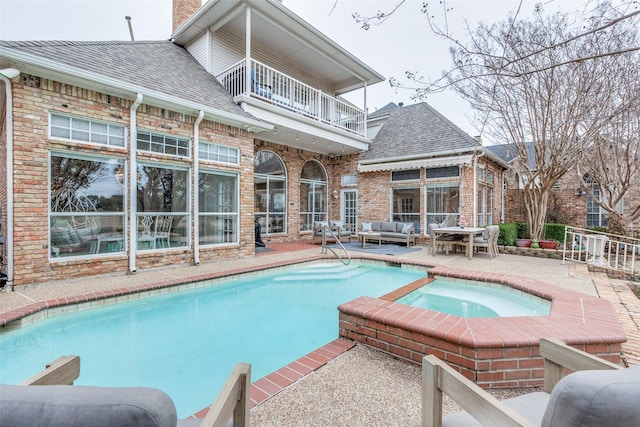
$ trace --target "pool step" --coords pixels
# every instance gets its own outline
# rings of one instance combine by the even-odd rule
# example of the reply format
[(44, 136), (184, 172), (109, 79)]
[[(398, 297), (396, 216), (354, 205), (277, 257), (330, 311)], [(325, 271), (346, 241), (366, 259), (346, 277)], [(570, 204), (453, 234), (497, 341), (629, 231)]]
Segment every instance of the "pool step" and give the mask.
[(366, 273), (367, 269), (354, 265), (332, 264), (320, 264), (306, 267), (305, 267), (290, 273), (288, 276), (274, 279), (276, 281), (289, 281), (312, 280), (324, 280), (347, 279)]

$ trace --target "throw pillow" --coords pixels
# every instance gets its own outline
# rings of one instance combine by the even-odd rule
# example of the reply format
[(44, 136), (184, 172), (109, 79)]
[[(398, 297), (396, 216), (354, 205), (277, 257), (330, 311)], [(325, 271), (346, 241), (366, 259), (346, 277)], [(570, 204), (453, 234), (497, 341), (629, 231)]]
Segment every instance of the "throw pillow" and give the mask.
[(371, 222), (365, 222), (363, 223), (362, 224), (362, 231), (365, 232), (372, 231), (372, 227)]
[(401, 233), (404, 234), (408, 234), (409, 231), (413, 229), (413, 224), (411, 223), (405, 223), (403, 225)]

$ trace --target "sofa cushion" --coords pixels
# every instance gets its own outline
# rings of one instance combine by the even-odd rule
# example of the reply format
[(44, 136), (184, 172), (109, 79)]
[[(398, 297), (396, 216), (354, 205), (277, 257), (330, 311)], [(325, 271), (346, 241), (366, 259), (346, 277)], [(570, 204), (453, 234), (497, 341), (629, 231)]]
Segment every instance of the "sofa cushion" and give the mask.
[(380, 223), (380, 232), (389, 232), (393, 233), (396, 232), (396, 224), (397, 223), (384, 221)]
[(141, 387), (119, 388), (115, 387), (63, 386), (50, 385), (46, 386), (18, 386), (1, 384), (0, 389), (0, 418), (3, 426), (59, 427), (102, 427), (123, 426), (174, 427), (177, 422), (176, 410), (173, 402), (168, 395), (157, 389)]
[(362, 231), (365, 232), (372, 231), (372, 223), (370, 222), (363, 222), (362, 225)]
[(372, 222), (371, 223), (372, 231), (376, 232), (380, 232), (381, 230), (381, 226), (382, 222), (378, 221), (374, 221)]
[(381, 236), (384, 240), (384, 238), (403, 239), (407, 239), (408, 237), (408, 235), (407, 234), (392, 232), (381, 232)]
[(640, 418), (640, 406), (638, 402), (638, 393), (640, 389), (640, 365), (631, 368), (616, 370), (596, 370), (575, 372), (565, 377), (557, 383), (553, 390), (542, 421), (542, 427), (560, 426), (564, 427), (579, 426), (583, 427), (610, 426), (626, 426), (637, 425)]

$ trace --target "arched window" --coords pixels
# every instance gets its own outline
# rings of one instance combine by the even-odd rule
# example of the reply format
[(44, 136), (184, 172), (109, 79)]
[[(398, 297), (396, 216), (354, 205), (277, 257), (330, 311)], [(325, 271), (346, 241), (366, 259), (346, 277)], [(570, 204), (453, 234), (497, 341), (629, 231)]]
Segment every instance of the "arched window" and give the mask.
[(261, 233), (265, 234), (280, 233), (286, 233), (286, 196), (287, 182), (286, 173), (283, 162), (279, 156), (270, 151), (263, 150), (255, 154), (254, 161), (254, 171), (255, 217), (261, 227)]
[(300, 231), (313, 230), (313, 221), (327, 221), (327, 178), (325, 170), (319, 162), (312, 160), (306, 162), (302, 169), (300, 183)]

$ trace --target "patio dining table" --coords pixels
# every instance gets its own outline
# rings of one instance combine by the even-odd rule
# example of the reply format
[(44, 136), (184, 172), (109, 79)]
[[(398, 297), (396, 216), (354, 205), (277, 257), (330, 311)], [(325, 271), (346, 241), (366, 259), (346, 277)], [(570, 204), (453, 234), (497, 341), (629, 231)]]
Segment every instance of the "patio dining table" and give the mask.
[[(473, 243), (475, 235), (482, 234), (485, 230), (485, 228), (473, 227), (464, 227), (454, 226), (452, 227), (447, 227), (435, 228), (431, 230), (434, 235), (440, 235), (444, 234), (451, 235), (457, 235), (468, 236), (468, 244), (466, 244), (466, 253), (467, 257), (471, 260), (473, 256)], [(436, 239), (432, 238), (431, 240), (432, 248), (432, 252), (435, 257), (436, 253)]]

